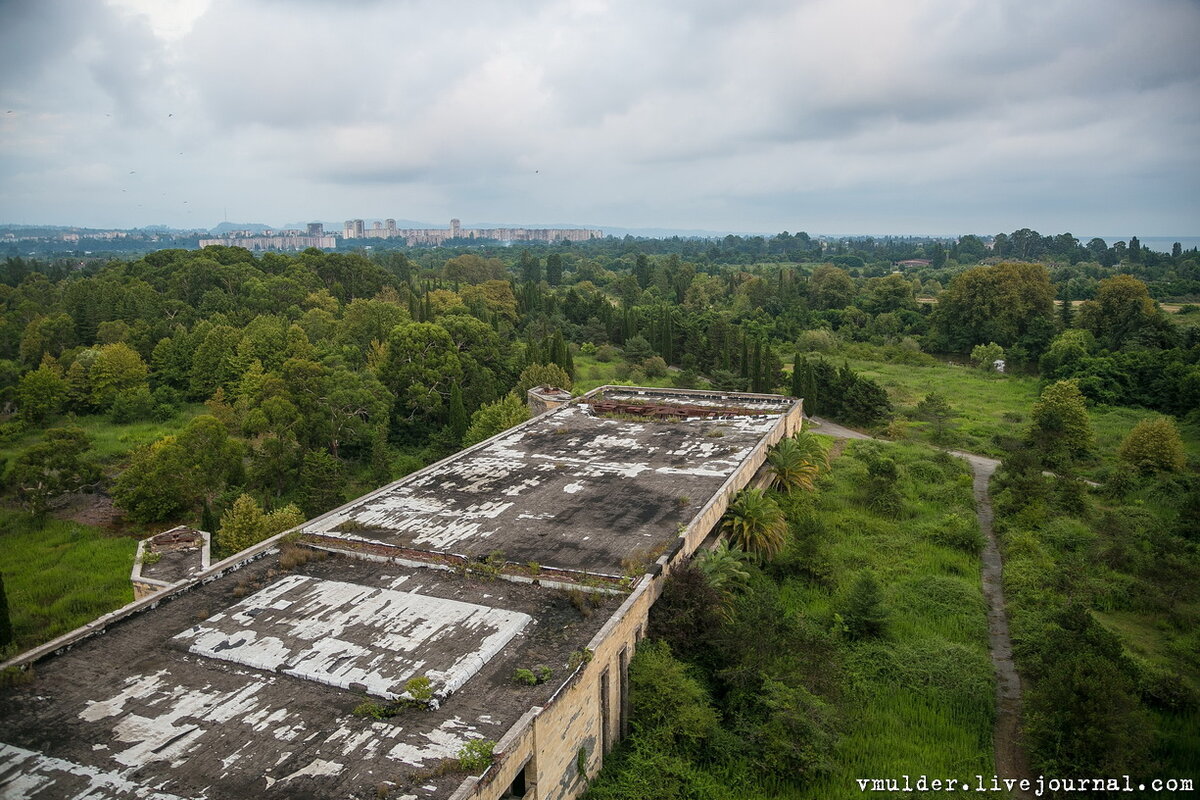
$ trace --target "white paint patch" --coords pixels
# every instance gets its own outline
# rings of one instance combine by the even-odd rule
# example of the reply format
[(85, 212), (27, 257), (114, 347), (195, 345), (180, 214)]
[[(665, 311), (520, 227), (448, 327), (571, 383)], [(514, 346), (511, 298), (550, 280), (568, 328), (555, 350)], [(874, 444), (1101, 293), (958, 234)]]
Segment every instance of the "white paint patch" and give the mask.
[(0, 789), (5, 800), (27, 800), (36, 796), (47, 797), (66, 797), (63, 790), (46, 792), (61, 781), (72, 788), (72, 797), (93, 800), (185, 800), (179, 796), (139, 785), (122, 777), (119, 773), (107, 771), (6, 744), (0, 743)]
[(88, 701), (88, 706), (78, 717), (84, 721), (93, 722), (121, 713), (126, 703), (133, 699), (138, 699), (147, 697), (154, 693), (163, 683), (163, 678), (168, 673), (165, 669), (151, 675), (130, 677), (125, 680), (126, 686), (120, 693), (105, 701)]
[[(192, 653), (352, 690), (362, 687), (369, 694), (389, 699), (400, 697), (407, 679), (424, 674), (433, 682), (436, 694), (442, 698), (457, 690), (532, 620), (527, 614), (413, 593), (294, 575), (284, 578), (196, 626), (175, 636), (175, 640), (190, 641)], [(290, 600), (285, 609), (278, 608), (280, 597)]]
[(279, 780), (286, 781), (296, 778), (307, 776), (325, 776), (336, 775), (343, 771), (344, 767), (341, 763), (327, 761), (320, 759), (316, 759), (312, 762), (303, 768), (302, 768)]

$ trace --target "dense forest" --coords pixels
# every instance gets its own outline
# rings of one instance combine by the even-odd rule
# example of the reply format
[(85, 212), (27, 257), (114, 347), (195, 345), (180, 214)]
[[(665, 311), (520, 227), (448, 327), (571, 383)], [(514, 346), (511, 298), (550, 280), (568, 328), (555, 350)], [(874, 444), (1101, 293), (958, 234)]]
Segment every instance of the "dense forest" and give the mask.
[[(825, 244), (803, 233), (715, 240), (610, 238), (577, 244), (254, 254), (236, 247), (157, 251), (132, 260), (6, 260), (0, 268), (0, 450), (5, 502), (0, 564), (11, 610), (7, 649), (31, 646), (122, 602), (134, 538), (182, 522), (216, 532), (218, 548), (229, 554), (525, 419), (524, 391), (543, 382), (582, 389), (606, 382), (777, 392), (805, 397), (806, 410), (906, 444), (853, 446), (806, 492), (775, 496), (787, 519), (786, 545), (734, 568), (735, 580), (696, 568), (671, 589), (706, 624), (693, 642), (661, 635), (634, 660), (634, 733), (595, 788), (597, 797), (639, 796), (639, 780), (659, 775), (658, 796), (718, 796), (731, 780), (745, 796), (812, 790), (847, 772), (847, 749), (870, 726), (933, 707), (964, 753), (990, 748), (990, 708), (969, 698), (991, 690), (976, 620), (943, 629), (928, 621), (977, 589), (978, 539), (960, 469), (928, 446), (956, 447), (1003, 458), (995, 492), (1019, 666), (1028, 676), (1028, 739), (1039, 770), (1196, 768), (1200, 643), (1198, 454), (1200, 414), (1200, 253), (1049, 236), (1026, 229), (984, 240), (850, 239)], [(912, 546), (911, 570), (938, 570), (934, 597), (851, 533), (851, 522)], [(916, 634), (929, 638), (928, 670), (950, 670), (932, 684), (907, 668)], [(86, 526), (78, 509), (100, 503), (117, 509), (100, 528)], [(1082, 703), (1081, 686), (1105, 685), (1103, 709)], [(78, 576), (111, 567), (112, 583), (99, 591)], [(742, 649), (747, 629), (766, 636), (759, 650)], [(904, 690), (894, 697), (879, 687), (893, 677)], [(656, 613), (685, 613), (667, 602)]]

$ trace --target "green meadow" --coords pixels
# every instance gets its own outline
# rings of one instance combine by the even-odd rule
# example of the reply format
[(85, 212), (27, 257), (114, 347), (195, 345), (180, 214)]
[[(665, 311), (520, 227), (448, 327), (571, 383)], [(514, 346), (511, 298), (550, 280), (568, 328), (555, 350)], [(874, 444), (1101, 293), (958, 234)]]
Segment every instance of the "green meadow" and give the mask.
[[(818, 488), (806, 528), (819, 539), (813, 557), (824, 573), (822, 581), (796, 577), (784, 581), (783, 590), (795, 613), (829, 621), (862, 571), (873, 572), (880, 584), (889, 622), (883, 637), (844, 644), (847, 694), (843, 707), (845, 717), (831, 771), (804, 788), (779, 793), (783, 796), (817, 799), (862, 797), (855, 778), (912, 775), (916, 764), (924, 774), (962, 779), (978, 774), (993, 774), (992, 729), (994, 718), (994, 683), (988, 652), (985, 604), (980, 587), (977, 525), (973, 508), (970, 473), (965, 463), (920, 445), (851, 443)], [(867, 459), (861, 457), (875, 448), (899, 465), (900, 513), (878, 513), (869, 507)]]
[(102, 529), (50, 518), (38, 519), (23, 512), (0, 510), (0, 570), (3, 574), (17, 648), (23, 650), (59, 636), (133, 600), (130, 576), (137, 545), (135, 538), (108, 535)]

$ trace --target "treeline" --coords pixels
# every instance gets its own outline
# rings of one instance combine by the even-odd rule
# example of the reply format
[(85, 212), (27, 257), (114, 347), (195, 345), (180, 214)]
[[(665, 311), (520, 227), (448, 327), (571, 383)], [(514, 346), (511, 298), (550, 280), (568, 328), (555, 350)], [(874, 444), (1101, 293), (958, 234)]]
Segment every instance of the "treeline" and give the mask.
[[(611, 364), (619, 379), (801, 395), (810, 410), (862, 426), (886, 424), (892, 410), (882, 386), (853, 373), (844, 356), (930, 364), (929, 352), (966, 352), (992, 343), (1009, 363), (1040, 369), (1048, 379), (1074, 378), (1094, 402), (1139, 405), (1182, 415), (1194, 409), (1200, 396), (1200, 328), (1175, 326), (1151, 299), (1147, 283), (1130, 275), (1102, 276), (1091, 290), (1071, 285), (1111, 270), (1097, 262), (1004, 262), (961, 269), (954, 262), (987, 253), (978, 237), (963, 237), (931, 264), (900, 272), (886, 259), (926, 245), (906, 240), (865, 241), (834, 255), (804, 234), (777, 237), (796, 260), (740, 265), (622, 250), (613, 243), (513, 249), (425, 250), (348, 253), (253, 254), (237, 247), (158, 251), (132, 261), (35, 263), (9, 258), (0, 277), (0, 401), (9, 420), (0, 424), (0, 439), (12, 442), (69, 414), (166, 423), (204, 403), (241, 450), (224, 477), (200, 480), (204, 493), (185, 492), (178, 503), (119, 499), (135, 519), (158, 520), (230, 507), (234, 492), (249, 491), (266, 507), (292, 501), (311, 514), (337, 503), (351, 487), (363, 488), (426, 463), (519, 418), (522, 391), (534, 381), (571, 384), (577, 356)], [(94, 470), (52, 468), (30, 458), (22, 460), (23, 479), (9, 474), (10, 490), (45, 496), (48, 475), (72, 474), (71, 485), (95, 485)], [(1194, 251), (1167, 257), (1128, 247), (1115, 269), (1167, 270), (1177, 280), (1197, 269)], [(170, 470), (141, 453), (129, 464), (151, 476)], [(1054, 300), (1077, 289), (1092, 296), (1078, 311)], [(1034, 238), (1017, 232), (1003, 240), (1032, 253)], [(121, 465), (109, 465), (105, 486), (115, 484)]]

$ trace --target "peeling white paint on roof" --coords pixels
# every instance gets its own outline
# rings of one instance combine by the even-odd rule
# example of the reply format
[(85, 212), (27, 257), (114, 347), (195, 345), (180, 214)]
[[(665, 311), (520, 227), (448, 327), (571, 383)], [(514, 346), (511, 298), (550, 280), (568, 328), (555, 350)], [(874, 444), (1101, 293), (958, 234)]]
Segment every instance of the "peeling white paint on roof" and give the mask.
[[(423, 674), (432, 681), (437, 694), (443, 697), (457, 690), (531, 621), (529, 615), (459, 601), (292, 574), (174, 637), (179, 642), (189, 642), (192, 653), (274, 672), (278, 672), (347, 689), (361, 688), (372, 695), (389, 699), (399, 698), (408, 679)], [(290, 601), (284, 609), (277, 608), (280, 597)]]
[[(514, 564), (534, 560), (545, 566), (614, 575), (631, 545), (642, 546), (648, 530), (665, 539), (690, 520), (687, 511), (699, 509), (730, 475), (740, 468), (763, 436), (773, 429), (792, 404), (782, 398), (748, 398), (720, 393), (679, 394), (649, 391), (609, 392), (610, 399), (761, 410), (761, 415), (731, 415), (720, 420), (640, 421), (598, 416), (584, 403), (565, 405), (520, 428), (413, 475), (359, 502), (307, 525), (305, 531), (331, 537), (478, 558), (499, 550)], [(684, 495), (698, 500), (682, 508), (675, 501)]]
[(326, 761), (321, 759), (316, 759), (305, 767), (298, 770), (279, 780), (286, 781), (299, 777), (308, 776), (338, 775), (344, 768), (344, 764)]
[[(178, 796), (141, 785), (126, 779), (119, 774), (6, 744), (0, 742), (0, 794), (7, 800), (30, 800), (36, 797), (71, 797), (89, 800), (117, 800), (121, 798), (140, 800), (185, 800)], [(44, 791), (53, 788), (49, 795)]]
[(151, 675), (132, 676), (126, 679), (124, 689), (112, 698), (104, 701), (88, 701), (88, 708), (79, 715), (80, 719), (91, 722), (119, 714), (130, 699), (148, 696), (164, 683), (164, 678), (167, 674), (167, 670), (161, 670)]

